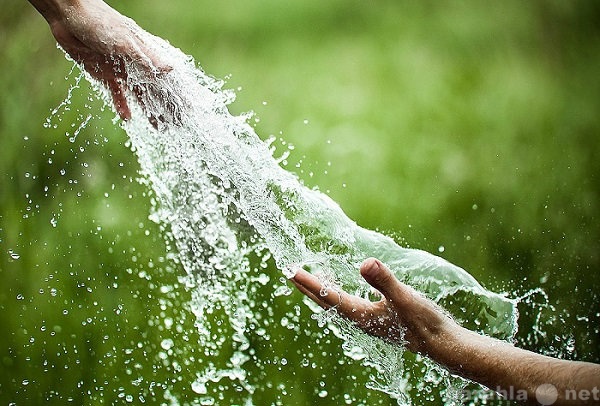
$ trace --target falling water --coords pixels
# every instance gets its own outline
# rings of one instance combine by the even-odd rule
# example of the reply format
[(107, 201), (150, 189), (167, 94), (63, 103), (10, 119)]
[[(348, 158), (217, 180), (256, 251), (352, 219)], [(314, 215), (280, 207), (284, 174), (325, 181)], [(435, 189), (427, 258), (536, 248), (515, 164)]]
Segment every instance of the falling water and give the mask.
[[(232, 116), (227, 107), (234, 99), (234, 93), (223, 89), (223, 82), (206, 75), (192, 59), (162, 40), (139, 30), (137, 34), (159, 59), (167, 61), (172, 69), (168, 73), (150, 74), (128, 67), (128, 86), (143, 89), (144, 111), (132, 101), (132, 118), (123, 125), (129, 137), (130, 146), (139, 160), (143, 180), (153, 192), (151, 219), (159, 224), (176, 261), (185, 269), (184, 282), (192, 294), (191, 309), (195, 315), (200, 342), (191, 344), (203, 350), (205, 357), (228, 354), (225, 366), (208, 361), (199, 371), (190, 387), (209, 405), (220, 384), (232, 381), (251, 404), (256, 387), (246, 371), (253, 357), (253, 349), (248, 336), (250, 327), (259, 319), (270, 316), (259, 314), (263, 309), (254, 302), (253, 293), (269, 279), (260, 270), (273, 261), (281, 272), (281, 280), (273, 295), (288, 295), (291, 291), (285, 281), (297, 266), (302, 266), (318, 275), (328, 289), (342, 289), (368, 298), (369, 288), (358, 276), (358, 266), (366, 257), (378, 257), (391, 268), (399, 278), (442, 305), (455, 319), (467, 327), (498, 338), (512, 340), (516, 331), (516, 302), (504, 296), (487, 291), (467, 272), (432, 254), (399, 246), (391, 238), (357, 226), (327, 195), (303, 185), (295, 175), (281, 168), (271, 141), (262, 142), (248, 122), (248, 116)], [(335, 310), (323, 311), (313, 308), (318, 325), (342, 338), (344, 353), (376, 370), (370, 380), (369, 387), (389, 394), (403, 404), (411, 402), (411, 389), (436, 390), (450, 402), (463, 383), (434, 364), (405, 352), (402, 347), (371, 339), (335, 314)], [(174, 344), (167, 340), (160, 345), (167, 350)], [(414, 379), (415, 371), (421, 371), (422, 379)], [(108, 93), (98, 88), (108, 102)]]

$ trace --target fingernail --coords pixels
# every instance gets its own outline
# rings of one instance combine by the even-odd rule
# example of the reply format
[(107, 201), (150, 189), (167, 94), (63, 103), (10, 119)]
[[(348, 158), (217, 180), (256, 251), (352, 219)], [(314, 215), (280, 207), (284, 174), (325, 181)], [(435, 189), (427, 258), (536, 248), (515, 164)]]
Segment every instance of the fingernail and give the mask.
[(374, 258), (370, 258), (365, 261), (362, 271), (363, 276), (373, 276), (378, 273), (382, 265), (380, 261)]

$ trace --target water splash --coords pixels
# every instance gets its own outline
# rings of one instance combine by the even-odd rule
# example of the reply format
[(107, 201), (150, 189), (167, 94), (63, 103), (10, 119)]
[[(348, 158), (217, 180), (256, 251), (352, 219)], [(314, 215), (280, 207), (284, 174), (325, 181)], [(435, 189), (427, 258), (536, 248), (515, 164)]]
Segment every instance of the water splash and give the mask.
[[(128, 86), (146, 89), (141, 98), (146, 107), (145, 112), (132, 100), (132, 118), (124, 124), (132, 149), (138, 157), (144, 181), (153, 192), (151, 219), (160, 224), (169, 245), (173, 247), (174, 258), (187, 272), (183, 280), (192, 293), (191, 311), (196, 315), (200, 342), (195, 345), (203, 349), (207, 362), (191, 386), (206, 405), (212, 403), (220, 381), (228, 380), (245, 393), (247, 403), (251, 403), (256, 388), (247, 375), (245, 365), (251, 358), (252, 347), (248, 336), (249, 327), (257, 318), (257, 305), (252, 299), (253, 289), (265, 279), (257, 272), (267, 261), (274, 261), (285, 277), (292, 277), (294, 268), (300, 264), (316, 272), (326, 285), (367, 297), (371, 288), (358, 278), (357, 267), (367, 257), (376, 256), (392, 268), (399, 278), (441, 305), (467, 328), (510, 341), (516, 332), (517, 309), (515, 301), (486, 290), (465, 271), (432, 254), (399, 246), (389, 237), (357, 226), (329, 196), (303, 186), (296, 176), (282, 169), (268, 144), (261, 141), (244, 116), (231, 116), (227, 107), (235, 98), (234, 92), (223, 90), (224, 83), (205, 74), (192, 59), (162, 40), (140, 30), (137, 34), (155, 54), (168, 61), (173, 69), (148, 81), (148, 74), (128, 66)], [(350, 357), (374, 368), (369, 388), (387, 393), (402, 403), (411, 403), (411, 393), (441, 387), (441, 396), (451, 396), (463, 384), (432, 363), (405, 352), (403, 348), (370, 338), (332, 311), (321, 312), (314, 308), (319, 325), (344, 340), (343, 350)], [(210, 358), (229, 353), (226, 365), (217, 367)], [(109, 97), (105, 89), (98, 87), (107, 102)], [(160, 117), (153, 127), (148, 117)]]

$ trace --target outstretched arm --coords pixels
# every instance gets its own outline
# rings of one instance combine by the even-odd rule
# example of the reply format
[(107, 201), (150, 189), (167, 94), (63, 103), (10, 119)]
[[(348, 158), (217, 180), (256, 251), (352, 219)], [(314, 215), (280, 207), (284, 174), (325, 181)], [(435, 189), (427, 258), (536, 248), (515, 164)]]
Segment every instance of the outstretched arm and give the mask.
[[(129, 119), (131, 114), (126, 97), (127, 90), (131, 90), (144, 108), (142, 95), (149, 90), (142, 84), (135, 84), (128, 88), (127, 64), (133, 65), (138, 71), (145, 72), (150, 82), (162, 73), (170, 71), (170, 67), (158, 59), (140, 37), (141, 29), (130, 19), (122, 15), (101, 0), (28, 0), (48, 22), (52, 33), (62, 48), (93, 77), (106, 86), (111, 93), (116, 110), (122, 119)], [(157, 120), (165, 121), (163, 117), (152, 117), (149, 112), (149, 120), (155, 124)]]
[(535, 404), (537, 391), (537, 400), (552, 400), (556, 394), (555, 405), (570, 405), (586, 403), (600, 403), (600, 365), (555, 359), (518, 348), (508, 343), (475, 333), (460, 326), (442, 312), (436, 305), (408, 286), (403, 284), (378, 260), (370, 258), (363, 263), (360, 270), (362, 277), (384, 296), (380, 301), (373, 302), (339, 291), (330, 290), (325, 296), (321, 296), (322, 286), (317, 277), (301, 269), (296, 274), (291, 280), (300, 291), (324, 308), (335, 307), (337, 311), (367, 333), (394, 342), (405, 343), (410, 350), (427, 356), (456, 374), (484, 385), (494, 390), (509, 393), (526, 390), (528, 401)]

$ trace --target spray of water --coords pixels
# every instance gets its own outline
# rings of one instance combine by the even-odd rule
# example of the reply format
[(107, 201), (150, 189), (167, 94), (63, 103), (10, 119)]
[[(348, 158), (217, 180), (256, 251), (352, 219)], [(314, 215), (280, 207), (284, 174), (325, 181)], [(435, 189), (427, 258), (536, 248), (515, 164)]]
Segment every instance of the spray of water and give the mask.
[[(191, 344), (203, 349), (206, 360), (217, 354), (229, 354), (226, 367), (206, 362), (191, 385), (208, 405), (212, 400), (210, 387), (226, 379), (234, 382), (250, 404), (256, 388), (247, 375), (245, 367), (253, 352), (248, 335), (249, 327), (261, 316), (252, 295), (257, 286), (265, 284), (264, 275), (257, 271), (271, 260), (281, 271), (281, 283), (274, 296), (291, 293), (285, 282), (299, 265), (319, 275), (327, 289), (342, 289), (368, 298), (370, 289), (358, 277), (357, 266), (367, 257), (376, 256), (392, 268), (398, 277), (444, 307), (451, 315), (468, 328), (503, 339), (512, 340), (516, 331), (517, 310), (515, 301), (486, 290), (464, 270), (426, 252), (402, 247), (384, 235), (361, 228), (345, 215), (337, 204), (321, 192), (305, 187), (295, 176), (280, 167), (271, 143), (261, 141), (245, 116), (232, 116), (227, 107), (234, 99), (234, 93), (223, 89), (223, 82), (206, 75), (192, 59), (164, 41), (136, 28), (137, 34), (155, 54), (168, 61), (173, 70), (153, 77), (128, 65), (128, 86), (144, 90), (141, 99), (147, 109), (143, 110), (132, 100), (132, 118), (123, 124), (141, 167), (142, 179), (153, 192), (151, 219), (160, 224), (174, 258), (186, 271), (184, 282), (194, 297), (190, 306), (196, 316), (200, 342)], [(334, 312), (313, 310), (319, 326), (343, 338), (343, 353), (372, 367), (376, 371), (368, 386), (389, 394), (403, 404), (411, 403), (410, 391), (437, 388), (450, 404), (462, 383), (432, 363), (404, 351), (402, 347), (369, 338)], [(107, 92), (98, 85), (97, 90), (109, 101)], [(148, 116), (161, 118), (153, 125), (149, 123)], [(422, 376), (415, 384), (414, 371), (419, 371)]]

